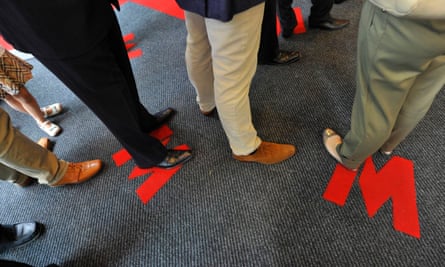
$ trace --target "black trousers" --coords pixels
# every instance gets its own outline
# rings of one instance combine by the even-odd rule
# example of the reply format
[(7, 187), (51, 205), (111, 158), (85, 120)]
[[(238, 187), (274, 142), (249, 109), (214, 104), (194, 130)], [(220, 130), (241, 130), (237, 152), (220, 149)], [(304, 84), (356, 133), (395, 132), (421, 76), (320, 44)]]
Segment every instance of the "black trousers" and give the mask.
[(277, 26), (276, 21), (276, 0), (266, 0), (265, 3), (264, 15), (263, 19), (262, 26), (258, 56), (258, 62), (261, 64), (265, 64), (272, 61), (273, 58), (278, 54), (279, 48), (279, 44), (276, 27)]
[[(330, 18), (330, 12), (334, 4), (334, 0), (311, 0), (312, 4), (309, 17), (309, 24), (323, 22)], [(292, 7), (293, 0), (278, 0), (278, 13), (280, 22), (282, 29), (291, 30), (297, 25), (297, 21)]]
[(162, 161), (167, 156), (167, 149), (156, 139), (147, 134), (158, 126), (154, 116), (150, 114), (140, 102), (131, 66), (119, 26), (115, 15), (114, 21), (109, 33), (106, 38), (86, 53), (74, 58), (52, 60), (37, 58), (52, 72), (78, 97), (91, 109), (132, 156), (136, 164), (142, 168), (148, 168)]

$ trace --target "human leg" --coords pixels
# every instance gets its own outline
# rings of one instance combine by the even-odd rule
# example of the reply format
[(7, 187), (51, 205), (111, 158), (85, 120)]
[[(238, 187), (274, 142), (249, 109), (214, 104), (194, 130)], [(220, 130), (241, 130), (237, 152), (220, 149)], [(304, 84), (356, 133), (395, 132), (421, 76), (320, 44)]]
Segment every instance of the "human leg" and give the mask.
[(67, 167), (67, 163), (58, 159), (54, 154), (38, 145), (15, 129), (11, 124), (8, 114), (0, 108), (0, 179), (12, 182), (20, 182), (29, 176), (38, 179), (39, 183), (46, 184), (50, 184), (57, 181), (63, 177)]
[(334, 0), (311, 0), (312, 5), (310, 9), (309, 22), (309, 24), (319, 23), (320, 22), (328, 20), (330, 17), (330, 12), (333, 6), (334, 2)]
[[(276, 30), (276, 0), (265, 0), (264, 16), (262, 22), (260, 42), (258, 54), (258, 64), (263, 65), (265, 64), (270, 65), (284, 65), (294, 63), (300, 59), (300, 53), (297, 51), (288, 51), (279, 49), (279, 45), (278, 38)], [(283, 37), (285, 34), (283, 31)]]
[(187, 71), (189, 79), (195, 90), (197, 95), (196, 99), (202, 113), (209, 112), (216, 108), (214, 90), (214, 79), (211, 54), (211, 50), (203, 17), (191, 12), (185, 11), (186, 20), (185, 21), (188, 34), (187, 37), (187, 43), (185, 55)]
[(22, 86), (18, 94), (16, 95), (8, 95), (4, 100), (9, 104), (15, 109), (22, 112), (29, 114), (37, 123), (43, 123), (45, 120), (43, 112), (40, 109), (40, 107), (33, 95), (29, 92), (25, 86)]
[(338, 19), (331, 16), (330, 12), (334, 4), (334, 0), (312, 0), (312, 5), (310, 15), (308, 19), (309, 27), (314, 28), (319, 28), (325, 30), (336, 30), (341, 29), (348, 25), (351, 21), (343, 19)]
[(275, 58), (279, 51), (279, 45), (277, 33), (276, 28), (276, 0), (265, 0), (263, 20), (261, 24), (261, 32), (259, 48), (258, 57), (258, 64), (266, 64), (271, 61)]
[[(429, 23), (404, 20), (391, 16), (372, 5), (366, 2), (363, 7), (359, 30), (358, 44), (357, 89), (351, 117), (351, 129), (345, 137), (342, 144), (336, 147), (342, 159), (342, 163), (349, 168), (356, 168), (368, 157), (380, 148), (392, 134), (398, 120), (404, 120), (399, 114), (404, 113), (404, 117), (410, 109), (421, 112), (420, 116), (408, 121), (412, 129), (429, 107), (435, 95), (439, 89), (432, 89), (433, 93), (426, 93), (425, 100), (419, 99), (415, 100), (416, 94), (426, 90), (425, 85), (416, 87), (423, 89), (415, 89), (417, 81), (424, 81), (418, 73), (424, 73), (437, 54), (443, 54), (443, 48), (435, 41), (434, 36), (440, 36), (434, 31), (429, 32), (422, 28)], [(418, 38), (418, 34), (432, 38), (431, 44), (426, 44)], [(432, 68), (443, 72), (442, 63), (433, 63), (439, 68)], [(443, 85), (443, 73), (437, 83)], [(436, 78), (428, 77), (436, 81), (438, 76), (436, 72)], [(420, 91), (413, 94), (414, 98), (409, 95), (415, 91)], [(410, 46), (405, 45), (409, 39)]]
[(232, 20), (228, 22), (223, 22), (211, 19), (205, 19), (206, 26), (213, 57), (212, 65), (215, 79), (214, 83), (216, 104), (222, 125), (229, 140), (230, 146), (234, 154), (239, 155), (248, 155), (257, 149), (261, 142), (253, 125), (251, 115), (250, 105), (248, 97), (251, 81), (256, 70), (257, 60), (257, 56), (260, 34), (260, 25), (263, 17), (264, 9), (264, 4), (260, 4), (234, 16)]
[(282, 31), (282, 35), (285, 39), (286, 38), (290, 37), (293, 33), (294, 28), (297, 26), (297, 20), (294, 11), (292, 7), (293, 0), (277, 0), (278, 10), (278, 15), (281, 26)]
[[(115, 22), (115, 26), (110, 31), (108, 37), (90, 51), (76, 58), (61, 60), (51, 60), (41, 59), (40, 61), (62, 81), (94, 112), (132, 156), (136, 164), (142, 168), (149, 168), (163, 161), (167, 156), (167, 150), (159, 141), (148, 134), (151, 125), (155, 126), (155, 119), (149, 122), (143, 120), (149, 118), (148, 113), (139, 101), (136, 88), (128, 80), (128, 74), (132, 70), (122, 71), (126, 66), (120, 63), (126, 60), (120, 58), (126, 55), (125, 49), (117, 22)], [(122, 50), (121, 53), (114, 52)]]
[[(440, 43), (440, 40), (434, 40), (434, 36), (427, 38), (432, 44), (427, 46), (429, 51), (434, 51), (439, 56), (430, 55), (433, 57), (427, 65), (429, 65), (416, 78), (407, 96), (399, 113), (390, 136), (382, 146), (380, 151), (389, 153), (393, 151), (408, 135), (424, 117), (430, 108), (436, 96), (443, 87), (445, 83), (445, 48), (436, 46), (434, 45)], [(445, 23), (443, 23), (441, 28), (445, 29)]]
[(5, 100), (10, 106), (19, 111), (28, 114), (35, 120), (39, 127), (49, 135), (54, 136), (58, 135), (61, 131), (60, 127), (54, 123), (48, 120), (46, 120), (44, 114), (40, 108), (40, 107), (33, 95), (29, 92), (25, 86), (21, 86), (19, 93), (15, 95), (6, 95)]

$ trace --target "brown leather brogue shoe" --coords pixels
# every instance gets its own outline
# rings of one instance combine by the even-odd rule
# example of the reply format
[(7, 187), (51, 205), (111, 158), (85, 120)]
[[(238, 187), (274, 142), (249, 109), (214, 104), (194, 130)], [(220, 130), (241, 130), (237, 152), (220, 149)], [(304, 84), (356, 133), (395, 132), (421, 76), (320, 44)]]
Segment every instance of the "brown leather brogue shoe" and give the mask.
[(255, 162), (265, 164), (273, 164), (278, 163), (287, 159), (291, 157), (295, 154), (296, 150), (295, 145), (284, 144), (280, 144), (268, 142), (263, 141), (256, 151), (252, 154), (244, 156), (241, 156), (233, 154), (233, 158), (237, 159), (237, 160), (245, 162)]
[(100, 171), (102, 167), (102, 161), (98, 160), (93, 160), (89, 161), (75, 163), (68, 163), (68, 168), (63, 178), (56, 183), (51, 186), (59, 186), (69, 184), (74, 184), (81, 183), (90, 179)]

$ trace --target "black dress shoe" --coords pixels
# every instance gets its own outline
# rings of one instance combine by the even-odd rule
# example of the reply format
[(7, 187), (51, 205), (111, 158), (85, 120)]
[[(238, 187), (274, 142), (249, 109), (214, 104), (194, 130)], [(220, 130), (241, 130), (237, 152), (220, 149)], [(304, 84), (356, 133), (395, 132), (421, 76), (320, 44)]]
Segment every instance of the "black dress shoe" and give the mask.
[(327, 20), (322, 22), (313, 23), (309, 23), (309, 27), (314, 28), (319, 28), (325, 30), (336, 30), (341, 29), (348, 25), (351, 22), (348, 20), (340, 19), (336, 19), (331, 17)]
[(270, 65), (285, 65), (293, 63), (299, 60), (300, 58), (300, 52), (296, 51), (286, 51), (280, 50), (275, 58), (272, 59), (272, 61), (263, 63), (263, 64)]
[(344, 2), (347, 0), (335, 0), (334, 2), (335, 4), (339, 4)]
[(156, 165), (158, 167), (167, 169), (172, 168), (191, 159), (192, 155), (190, 150), (175, 150), (169, 149), (167, 155), (167, 156), (163, 161)]
[(9, 249), (21, 246), (26, 244), (38, 238), (43, 231), (43, 225), (36, 222), (32, 222), (28, 223), (21, 223), (10, 225), (0, 225), (0, 252)]
[(156, 125), (148, 132), (150, 132), (158, 128), (164, 124), (168, 123), (172, 118), (176, 112), (173, 108), (169, 107), (154, 114), (153, 116), (154, 116), (156, 120)]

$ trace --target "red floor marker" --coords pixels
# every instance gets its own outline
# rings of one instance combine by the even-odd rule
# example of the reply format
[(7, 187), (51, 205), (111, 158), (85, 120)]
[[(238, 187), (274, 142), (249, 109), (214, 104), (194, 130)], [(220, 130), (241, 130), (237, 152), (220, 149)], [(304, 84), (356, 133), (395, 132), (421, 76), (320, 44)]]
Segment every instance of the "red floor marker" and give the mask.
[[(297, 22), (297, 26), (294, 29), (293, 33), (296, 34), (300, 34), (306, 32), (305, 24), (304, 23), (304, 19), (302, 13), (301, 8), (297, 7), (296, 6), (293, 10), (295, 14)], [(277, 35), (281, 34), (281, 24), (280, 24), (278, 16), (277, 16), (276, 20), (277, 30)]]
[(115, 163), (115, 165), (119, 167), (123, 165), (127, 162), (132, 159), (131, 155), (124, 149), (122, 149), (112, 155), (112, 158)]
[(0, 46), (2, 46), (7, 50), (12, 50), (13, 48), (13, 46), (9, 44), (5, 39), (4, 41), (4, 39), (0, 34)]
[[(368, 158), (365, 163), (359, 179), (359, 184), (363, 197), (368, 215), (371, 219), (377, 212), (388, 200), (392, 200), (393, 216), (393, 225), (396, 230), (420, 239), (420, 227), (416, 199), (416, 194), (414, 172), (414, 167), (412, 161), (399, 157), (393, 157), (386, 163), (380, 171), (376, 171), (372, 158)], [(338, 164), (324, 193), (323, 198), (340, 206), (344, 205), (354, 182), (356, 173), (348, 170)]]
[[(148, 203), (151, 198), (160, 190), (164, 184), (168, 182), (179, 169), (181, 169), (182, 165), (179, 165), (175, 167), (170, 169), (160, 168), (156, 167), (145, 169), (140, 169), (136, 167), (130, 175), (128, 179), (133, 179), (138, 176), (149, 174), (149, 175), (142, 185), (138, 188), (137, 188), (136, 192), (139, 197), (144, 204)], [(175, 147), (174, 149), (181, 150), (186, 150), (190, 149), (186, 144)]]
[(329, 183), (323, 195), (323, 198), (340, 206), (344, 206), (355, 179), (357, 172), (352, 171), (344, 167), (338, 163), (336, 167)]
[[(169, 169), (165, 169), (156, 167), (142, 169), (136, 166), (131, 172), (128, 177), (131, 180), (144, 175), (149, 175), (140, 187), (137, 188), (136, 193), (141, 200), (145, 205), (152, 198), (165, 183), (169, 181), (178, 170), (181, 169), (182, 165), (179, 165), (174, 168)], [(162, 126), (150, 133), (151, 136), (158, 139), (166, 146), (174, 132), (166, 125), (162, 125)], [(130, 154), (124, 149), (122, 149), (112, 155), (113, 160), (118, 167), (126, 163), (132, 159)], [(184, 144), (175, 147), (174, 149), (181, 150), (190, 150), (189, 146)]]
[(143, 52), (142, 53), (142, 49), (138, 49), (134, 50), (128, 51), (128, 55), (130, 59), (131, 59), (142, 56)]
[(173, 131), (166, 125), (165, 124), (163, 125), (157, 129), (151, 132), (150, 135), (155, 138), (162, 141), (163, 140), (168, 138), (172, 136), (173, 135)]
[(150, 200), (170, 179), (182, 166), (178, 166), (171, 169), (151, 168), (151, 174), (148, 179), (144, 181), (144, 182), (140, 187), (136, 189), (136, 193), (144, 204), (147, 204)]
[(125, 46), (127, 50), (129, 50), (133, 48), (136, 44), (132, 43), (125, 43)]
[(134, 33), (130, 33), (123, 36), (123, 38), (124, 42), (128, 42), (133, 40), (135, 38)]
[(379, 208), (383, 206), (386, 201), (392, 200), (393, 214), (393, 225), (396, 230), (420, 239), (420, 229), (416, 199), (416, 194), (413, 163), (406, 159), (399, 157), (392, 157), (379, 172), (375, 172), (375, 167), (371, 159), (366, 162), (359, 182), (363, 197), (369, 217), (373, 217), (377, 212)]
[(130, 1), (144, 6), (158, 11), (166, 14), (180, 19), (184, 19), (184, 13), (182, 9), (178, 6), (175, 0), (132, 0)]

